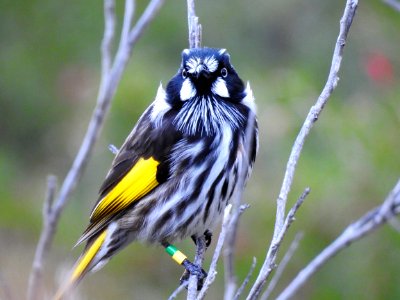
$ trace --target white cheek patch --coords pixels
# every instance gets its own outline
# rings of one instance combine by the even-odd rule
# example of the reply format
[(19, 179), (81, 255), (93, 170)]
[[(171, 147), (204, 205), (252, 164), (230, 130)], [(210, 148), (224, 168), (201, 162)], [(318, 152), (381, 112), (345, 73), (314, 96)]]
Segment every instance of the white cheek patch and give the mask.
[(228, 98), (230, 96), (226, 84), (225, 80), (224, 80), (221, 78), (217, 78), (217, 79), (213, 84), (211, 89), (213, 93), (219, 96), (224, 98)]
[(190, 80), (190, 79), (187, 78), (183, 83), (180, 92), (180, 97), (182, 101), (184, 101), (188, 100), (196, 95), (196, 90)]

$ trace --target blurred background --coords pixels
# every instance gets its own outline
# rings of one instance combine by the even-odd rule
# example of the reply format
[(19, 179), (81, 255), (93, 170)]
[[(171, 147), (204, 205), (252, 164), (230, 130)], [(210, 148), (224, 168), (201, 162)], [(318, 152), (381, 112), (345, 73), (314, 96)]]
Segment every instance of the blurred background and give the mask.
[[(95, 101), (100, 75), (99, 47), (103, 31), (103, 1), (1, 0), (0, 9), (0, 299), (10, 293), (14, 299), (25, 299), (28, 276), (42, 224), (41, 213), (48, 174), (55, 174), (61, 183), (73, 160), (87, 127)], [(280, 253), (279, 260), (297, 232), (303, 231), (304, 238), (279, 283), (275, 295), (318, 253), (326, 246), (351, 222), (382, 202), (399, 177), (400, 171), (400, 49), (400, 14), (380, 1), (361, 1), (346, 47), (338, 86), (307, 141), (300, 159), (288, 205), (292, 205), (306, 186), (313, 190), (300, 210)], [(275, 204), (292, 144), (302, 123), (325, 83), (345, 1), (294, 0), (290, 1), (237, 0), (197, 1), (197, 13), (203, 26), (203, 45), (227, 48), (235, 67), (243, 79), (250, 81), (257, 100), (261, 142), (258, 160), (244, 198), (251, 206), (242, 217), (238, 240), (236, 269), (239, 283), (245, 278), (254, 256), (258, 259), (256, 273), (260, 268), (273, 231)], [(119, 88), (93, 156), (63, 215), (46, 267), (45, 283), (48, 296), (53, 293), (62, 277), (80, 254), (82, 247), (71, 249), (87, 224), (90, 211), (97, 197), (97, 191), (114, 157), (107, 146), (113, 144), (119, 147), (141, 114), (154, 98), (160, 81), (165, 85), (179, 67), (181, 50), (187, 47), (186, 1), (170, 0), (166, 4), (137, 45)], [(321, 269), (297, 295), (296, 299), (400, 299), (400, 234), (390, 226), (386, 226), (342, 252)], [(160, 248), (134, 244), (123, 251), (99, 272), (87, 277), (80, 286), (78, 294), (83, 299), (166, 299), (177, 286), (182, 270)], [(223, 267), (221, 263), (217, 282), (210, 290), (209, 299), (220, 299), (223, 291)], [(176, 245), (189, 254), (194, 253), (191, 240)], [(121, 21), (123, 1), (118, 1), (117, 11)], [(145, 3), (138, 1), (137, 10), (142, 11)]]

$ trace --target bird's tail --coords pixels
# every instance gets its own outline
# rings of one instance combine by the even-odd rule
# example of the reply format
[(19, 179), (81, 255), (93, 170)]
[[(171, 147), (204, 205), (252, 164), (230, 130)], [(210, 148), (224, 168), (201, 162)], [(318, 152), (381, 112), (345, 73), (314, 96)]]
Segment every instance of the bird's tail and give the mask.
[(66, 295), (72, 288), (78, 284), (80, 280), (84, 277), (86, 273), (92, 269), (96, 263), (93, 261), (96, 256), (104, 243), (107, 231), (108, 230), (104, 230), (101, 234), (96, 237), (93, 242), (89, 244), (86, 248), (84, 252), (76, 263), (71, 274), (66, 282), (61, 287), (57, 292), (53, 300), (59, 300), (63, 299)]

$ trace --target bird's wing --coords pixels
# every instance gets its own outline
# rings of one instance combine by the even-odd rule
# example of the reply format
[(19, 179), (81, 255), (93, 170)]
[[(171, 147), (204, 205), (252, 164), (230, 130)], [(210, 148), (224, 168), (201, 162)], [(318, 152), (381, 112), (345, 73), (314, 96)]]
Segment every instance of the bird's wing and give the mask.
[[(148, 117), (151, 111), (151, 106), (142, 116), (133, 130), (124, 143), (116, 156), (100, 190), (100, 196), (92, 211), (89, 225), (77, 243), (78, 244), (86, 240), (98, 232), (106, 226), (113, 217), (144, 197), (161, 184), (167, 180), (169, 170), (168, 159), (172, 148), (180, 138), (178, 133), (171, 128), (168, 124), (162, 128), (155, 128), (149, 121)], [(168, 129), (168, 134), (163, 133)]]
[(157, 168), (161, 162), (151, 156), (150, 158), (139, 157), (132, 166), (104, 197), (100, 198), (93, 210), (90, 218), (91, 222), (96, 222), (104, 218), (117, 213), (126, 208), (131, 204), (144, 196), (156, 187), (159, 183), (156, 178), (157, 174)]

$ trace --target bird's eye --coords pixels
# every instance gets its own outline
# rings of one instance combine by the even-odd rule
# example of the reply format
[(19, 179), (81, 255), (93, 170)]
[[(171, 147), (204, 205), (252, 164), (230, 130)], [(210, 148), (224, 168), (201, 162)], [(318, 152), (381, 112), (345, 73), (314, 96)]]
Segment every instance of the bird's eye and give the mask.
[(228, 72), (226, 68), (222, 68), (221, 71), (221, 73), (222, 77), (226, 77), (228, 74)]
[(186, 69), (183, 69), (182, 72), (182, 76), (185, 80), (186, 79), (188, 74), (187, 73)]

